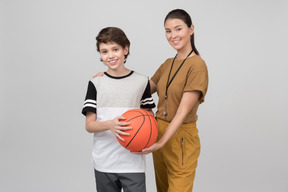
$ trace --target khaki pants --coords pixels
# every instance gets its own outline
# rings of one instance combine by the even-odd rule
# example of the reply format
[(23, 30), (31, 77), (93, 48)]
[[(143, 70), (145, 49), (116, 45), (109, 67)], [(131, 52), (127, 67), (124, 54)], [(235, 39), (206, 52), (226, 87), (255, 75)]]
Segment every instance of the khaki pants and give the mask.
[[(197, 160), (199, 156), (200, 152), (200, 142), (198, 134), (198, 130), (196, 127), (196, 123), (191, 123), (187, 124), (183, 124), (171, 139), (166, 143), (164, 147), (157, 151), (153, 153), (153, 157), (157, 189), (158, 192), (191, 192), (193, 187), (193, 183), (195, 176), (195, 172), (197, 165)], [(169, 122), (157, 119), (159, 130), (157, 141), (160, 137), (161, 138), (169, 124)]]

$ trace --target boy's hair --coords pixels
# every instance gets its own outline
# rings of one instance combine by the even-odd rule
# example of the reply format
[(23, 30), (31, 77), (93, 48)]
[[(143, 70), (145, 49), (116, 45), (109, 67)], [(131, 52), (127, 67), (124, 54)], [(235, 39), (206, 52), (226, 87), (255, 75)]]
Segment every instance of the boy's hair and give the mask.
[(125, 59), (128, 57), (130, 50), (130, 42), (126, 35), (125, 34), (120, 28), (114, 27), (105, 27), (107, 28), (103, 28), (99, 33), (96, 38), (97, 43), (96, 41), (97, 50), (99, 53), (99, 45), (102, 43), (109, 43), (114, 42), (118, 44), (119, 44), (124, 50), (127, 45), (128, 49), (128, 53), (126, 56), (125, 54)]

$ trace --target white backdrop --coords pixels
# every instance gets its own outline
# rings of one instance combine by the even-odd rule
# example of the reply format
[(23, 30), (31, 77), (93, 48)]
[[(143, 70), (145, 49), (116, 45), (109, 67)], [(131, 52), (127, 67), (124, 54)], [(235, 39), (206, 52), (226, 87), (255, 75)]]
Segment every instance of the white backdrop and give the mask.
[[(0, 61), (1, 65), (0, 72), (1, 97), (0, 102), (0, 191), (9, 192), (23, 191), (28, 192), (64, 192), (95, 191), (93, 168), (91, 163), (92, 135), (86, 132), (84, 126), (85, 119), (81, 112), (88, 81), (96, 73), (106, 69), (99, 59), (95, 46), (95, 37), (103, 27), (112, 26), (120, 27), (124, 30), (131, 42), (131, 53), (127, 62), (127, 67), (151, 77), (156, 70), (166, 58), (175, 56), (175, 52), (169, 45), (165, 38), (163, 23), (164, 18), (169, 11), (176, 8), (183, 8), (191, 15), (195, 28), (196, 45), (207, 64), (209, 72), (209, 88), (205, 103), (200, 106), (198, 124), (202, 147), (195, 182), (194, 191), (201, 192), (288, 192), (288, 165), (288, 129), (287, 116), (288, 112), (287, 41), (288, 27), (287, 1), (252, 0), (248, 1), (222, 0), (218, 1), (150, 0), (142, 1), (124, 0), (120, 1), (70, 0), (0, 0)], [(156, 192), (151, 155), (147, 155), (147, 192)]]

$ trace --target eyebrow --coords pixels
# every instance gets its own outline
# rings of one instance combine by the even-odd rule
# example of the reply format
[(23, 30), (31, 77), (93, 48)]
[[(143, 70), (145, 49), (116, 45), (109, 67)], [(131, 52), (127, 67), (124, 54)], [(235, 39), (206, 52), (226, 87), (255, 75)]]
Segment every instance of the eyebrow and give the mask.
[[(121, 45), (116, 45), (112, 47), (110, 48), (112, 49), (119, 48), (120, 46)], [(100, 51), (103, 50), (109, 50), (106, 48), (102, 48), (104, 49), (100, 49)]]
[[(181, 27), (183, 25), (178, 25), (173, 28), (176, 28)], [(169, 28), (165, 28), (165, 30), (169, 30)]]

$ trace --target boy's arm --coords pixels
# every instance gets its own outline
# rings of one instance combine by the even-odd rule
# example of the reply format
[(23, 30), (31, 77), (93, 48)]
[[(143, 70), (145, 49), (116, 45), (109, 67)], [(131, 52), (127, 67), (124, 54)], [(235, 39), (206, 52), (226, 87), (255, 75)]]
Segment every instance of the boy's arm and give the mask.
[(102, 122), (96, 121), (97, 117), (97, 116), (95, 113), (91, 112), (87, 112), (86, 116), (86, 120), (85, 127), (87, 131), (87, 132), (92, 133), (100, 132), (102, 131), (111, 130), (114, 135), (121, 140), (124, 141), (124, 139), (119, 135), (128, 135), (130, 134), (122, 131), (133, 129), (130, 127), (125, 127), (127, 126), (131, 123), (127, 122), (121, 122), (119, 121), (125, 119), (124, 117), (120, 116), (115, 118), (111, 120), (104, 121)]

